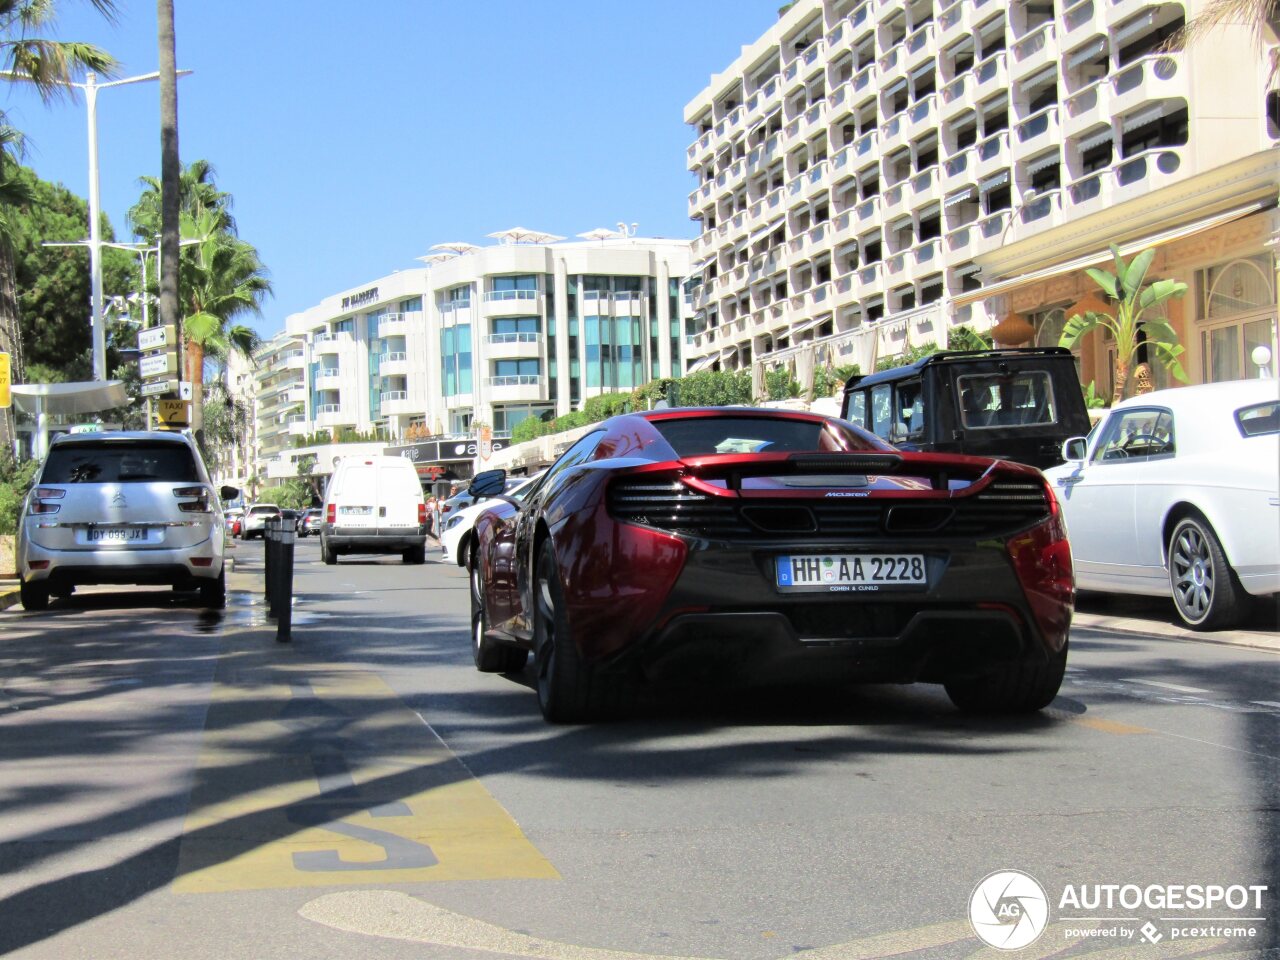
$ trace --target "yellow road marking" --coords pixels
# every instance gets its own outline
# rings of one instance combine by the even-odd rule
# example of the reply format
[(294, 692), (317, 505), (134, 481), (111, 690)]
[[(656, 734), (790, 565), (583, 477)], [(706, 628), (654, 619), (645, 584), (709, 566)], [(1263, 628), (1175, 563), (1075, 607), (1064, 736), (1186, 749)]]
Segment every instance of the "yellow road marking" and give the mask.
[(326, 669), (322, 672), (261, 662), (240, 663), (221, 669), (211, 702), (180, 853), (175, 891), (186, 893), (272, 888), (397, 883), (469, 879), (558, 878), (558, 873), (525, 836), (509, 814), (379, 678), (363, 671)]
[(1098, 718), (1073, 716), (1069, 718), (1070, 722), (1093, 729), (1108, 733), (1119, 735), (1148, 734), (1156, 732), (1148, 728), (1127, 724), (1122, 722)]

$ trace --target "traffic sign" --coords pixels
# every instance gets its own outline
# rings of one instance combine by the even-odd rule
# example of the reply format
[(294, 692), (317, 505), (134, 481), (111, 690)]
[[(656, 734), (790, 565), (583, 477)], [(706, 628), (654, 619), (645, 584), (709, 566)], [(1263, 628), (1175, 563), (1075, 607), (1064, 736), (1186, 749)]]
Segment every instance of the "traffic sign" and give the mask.
[(145, 397), (161, 396), (167, 394), (173, 394), (177, 395), (179, 391), (179, 382), (176, 380), (161, 380), (143, 383), (140, 388), (140, 394)]
[(176, 342), (175, 331), (175, 326), (171, 324), (163, 326), (154, 327), (140, 331), (138, 335), (138, 348), (143, 351), (151, 351), (173, 346)]
[(159, 424), (167, 426), (185, 426), (189, 424), (190, 418), (190, 405), (188, 401), (180, 400), (160, 399), (157, 404), (157, 417)]
[(169, 352), (144, 356), (139, 361), (139, 373), (142, 378), (149, 379), (167, 377), (175, 373), (177, 369), (177, 359), (175, 353)]

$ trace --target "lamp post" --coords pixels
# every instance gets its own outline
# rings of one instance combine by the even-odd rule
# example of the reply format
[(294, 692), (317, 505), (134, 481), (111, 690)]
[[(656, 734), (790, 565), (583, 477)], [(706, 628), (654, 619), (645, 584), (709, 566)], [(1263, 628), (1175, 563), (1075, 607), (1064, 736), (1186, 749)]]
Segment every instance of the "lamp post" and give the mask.
[[(91, 274), (91, 317), (93, 360), (93, 380), (106, 380), (105, 337), (105, 326), (102, 314), (102, 285), (101, 248), (104, 244), (100, 236), (100, 211), (97, 126), (97, 95), (99, 90), (147, 81), (159, 80), (159, 71), (98, 84), (95, 72), (88, 72), (84, 82), (62, 81), (58, 85), (84, 90), (86, 100), (88, 132), (88, 201), (90, 268)], [(0, 76), (11, 80), (28, 81), (27, 76), (9, 71), (0, 71)], [(178, 71), (178, 75), (186, 75), (192, 71)]]

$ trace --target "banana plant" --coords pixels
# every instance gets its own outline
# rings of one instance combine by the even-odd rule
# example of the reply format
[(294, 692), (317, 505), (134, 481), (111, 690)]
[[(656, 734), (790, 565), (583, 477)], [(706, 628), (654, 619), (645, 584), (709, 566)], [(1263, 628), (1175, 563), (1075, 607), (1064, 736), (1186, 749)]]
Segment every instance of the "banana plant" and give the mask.
[(1189, 379), (1179, 360), (1185, 351), (1174, 328), (1162, 317), (1144, 318), (1148, 313), (1171, 299), (1182, 297), (1189, 290), (1186, 283), (1162, 278), (1144, 286), (1145, 277), (1156, 254), (1155, 248), (1142, 251), (1126, 264), (1115, 244), (1111, 246), (1116, 273), (1090, 267), (1086, 272), (1112, 301), (1114, 313), (1090, 311), (1070, 317), (1064, 327), (1058, 345), (1074, 349), (1086, 334), (1099, 327), (1107, 329), (1114, 339), (1116, 350), (1114, 376), (1116, 401), (1128, 397), (1129, 377), (1139, 347), (1143, 341), (1154, 352), (1157, 360), (1179, 381), (1186, 383)]

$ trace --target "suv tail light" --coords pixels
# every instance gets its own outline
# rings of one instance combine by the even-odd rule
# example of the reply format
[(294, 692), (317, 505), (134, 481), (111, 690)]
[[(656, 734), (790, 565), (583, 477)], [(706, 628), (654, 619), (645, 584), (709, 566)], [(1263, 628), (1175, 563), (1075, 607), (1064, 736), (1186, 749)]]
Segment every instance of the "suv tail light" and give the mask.
[(46, 501), (61, 499), (65, 496), (66, 490), (58, 488), (38, 487), (31, 492), (30, 513), (38, 515), (46, 515), (59, 513), (60, 505), (56, 503), (50, 503)]
[(331, 503), (326, 506), (325, 522), (331, 525), (336, 522), (336, 505)]
[(1039, 628), (1048, 640), (1055, 641), (1058, 636), (1065, 638), (1074, 604), (1075, 592), (1074, 574), (1069, 542), (1060, 507), (1047, 480), (1044, 485), (1044, 497), (1050, 515), (1040, 523), (1006, 541), (1006, 547)]
[(183, 512), (199, 512), (203, 513), (212, 512), (210, 492), (206, 486), (187, 486), (173, 489), (173, 495), (181, 500), (177, 507)]

